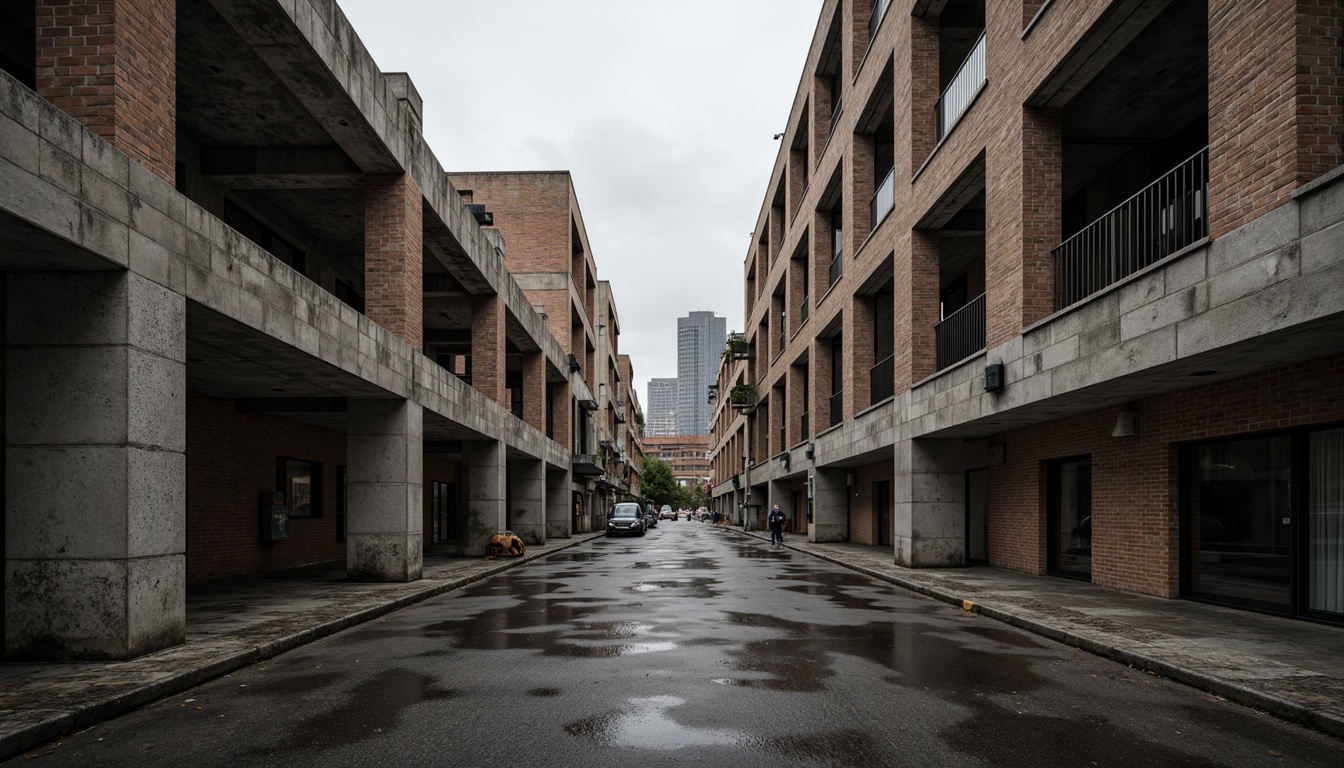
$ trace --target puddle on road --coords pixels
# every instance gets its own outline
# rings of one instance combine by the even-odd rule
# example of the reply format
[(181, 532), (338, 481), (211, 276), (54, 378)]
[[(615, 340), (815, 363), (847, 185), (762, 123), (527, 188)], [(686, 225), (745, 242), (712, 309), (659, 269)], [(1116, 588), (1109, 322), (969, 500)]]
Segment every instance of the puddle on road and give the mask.
[(584, 719), (564, 726), (566, 731), (572, 736), (592, 739), (605, 746), (666, 751), (680, 748), (744, 744), (753, 738), (745, 732), (728, 729), (687, 727), (668, 717), (667, 711), (686, 703), (683, 699), (670, 696), (630, 699), (631, 710)]

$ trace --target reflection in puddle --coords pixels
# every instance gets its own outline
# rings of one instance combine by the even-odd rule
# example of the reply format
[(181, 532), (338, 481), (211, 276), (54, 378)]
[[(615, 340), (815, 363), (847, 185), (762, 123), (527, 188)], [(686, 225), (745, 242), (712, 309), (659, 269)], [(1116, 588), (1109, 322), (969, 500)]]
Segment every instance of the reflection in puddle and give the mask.
[(749, 737), (743, 732), (726, 729), (687, 727), (668, 717), (665, 711), (685, 703), (683, 699), (669, 696), (630, 699), (631, 709), (619, 713), (589, 718), (569, 724), (565, 729), (570, 735), (588, 737), (608, 746), (665, 750), (672, 750), (686, 747), (737, 744), (747, 741)]

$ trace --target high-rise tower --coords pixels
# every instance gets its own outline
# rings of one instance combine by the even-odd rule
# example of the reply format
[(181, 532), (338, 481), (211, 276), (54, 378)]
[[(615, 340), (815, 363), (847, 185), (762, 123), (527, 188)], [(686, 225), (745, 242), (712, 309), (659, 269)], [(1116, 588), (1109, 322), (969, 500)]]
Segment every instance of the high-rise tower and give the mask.
[(678, 359), (677, 436), (707, 435), (711, 411), (707, 398), (708, 385), (714, 381), (726, 341), (726, 319), (708, 311), (696, 311), (678, 320)]

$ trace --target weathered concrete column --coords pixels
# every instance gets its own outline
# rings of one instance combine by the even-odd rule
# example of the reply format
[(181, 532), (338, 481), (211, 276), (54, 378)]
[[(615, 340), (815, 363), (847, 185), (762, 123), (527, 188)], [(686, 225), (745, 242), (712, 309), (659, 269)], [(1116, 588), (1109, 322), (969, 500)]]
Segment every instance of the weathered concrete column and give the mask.
[(465, 532), (461, 547), (467, 556), (483, 556), (491, 535), (503, 532), (506, 528), (506, 510), (507, 468), (505, 445), (497, 441), (481, 441), (468, 443), (464, 448), (467, 479), (467, 508)]
[(896, 443), (893, 521), (892, 525), (896, 564), (906, 567), (949, 567), (965, 565), (965, 490), (963, 447), (961, 440), (907, 440)]
[(185, 635), (185, 297), (130, 273), (9, 274), (7, 281), (6, 380), (5, 649), (15, 659), (126, 659), (182, 643)]
[(527, 544), (544, 544), (546, 539), (546, 491), (545, 464), (539, 460), (528, 459), (508, 461), (508, 471), (510, 515), (509, 528)]
[(782, 511), (791, 518), (793, 514), (791, 482), (783, 479), (769, 481), (768, 488), (768, 495), (764, 509), (766, 519), (774, 505), (779, 505)]
[(506, 408), (510, 406), (505, 384), (506, 358), (506, 306), (503, 297), (496, 295), (481, 295), (472, 297), (471, 360), (471, 383), (473, 388)]
[(848, 540), (849, 515), (849, 488), (847, 484), (847, 469), (818, 467), (813, 471), (813, 518), (808, 527), (808, 541), (813, 542), (842, 542)]
[(370, 175), (365, 180), (365, 315), (415, 348), (421, 349), (423, 340), (423, 237), (422, 192), (409, 175)]
[(176, 3), (172, 0), (83, 0), (77, 4), (64, 0), (37, 0), (35, 10), (36, 92), (170, 184), (174, 184), (176, 153)]
[(423, 415), (421, 405), (402, 400), (352, 400), (348, 404), (347, 463), (347, 570), (349, 580), (371, 582), (407, 582), (421, 579), (423, 562)]
[(572, 514), (572, 472), (568, 470), (559, 470), (551, 469), (546, 472), (546, 497), (545, 501), (546, 519), (546, 538), (571, 538)]

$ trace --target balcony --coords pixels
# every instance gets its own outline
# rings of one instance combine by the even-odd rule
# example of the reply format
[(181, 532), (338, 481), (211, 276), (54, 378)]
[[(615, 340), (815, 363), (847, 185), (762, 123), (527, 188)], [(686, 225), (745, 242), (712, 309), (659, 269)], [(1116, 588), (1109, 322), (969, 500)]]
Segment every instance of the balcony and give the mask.
[(1095, 293), (1208, 236), (1207, 186), (1208, 182), (1208, 151), (1206, 147), (1142, 190), (1053, 249), (1055, 311), (1078, 302)]
[(935, 106), (936, 120), (936, 137), (939, 142), (949, 133), (976, 96), (986, 80), (985, 47), (985, 35), (982, 33), (956, 74), (943, 92)]
[(602, 475), (605, 471), (602, 466), (601, 456), (594, 454), (583, 454), (577, 453), (572, 455), (572, 471), (576, 476), (589, 477), (596, 477)]
[(888, 173), (879, 185), (870, 202), (870, 213), (871, 229), (875, 230), (882, 220), (894, 208), (894, 167)]
[(985, 295), (982, 294), (943, 319), (935, 328), (936, 370), (940, 371), (984, 349), (985, 345)]
[(878, 403), (894, 395), (894, 354), (879, 362), (870, 369), (870, 405)]

